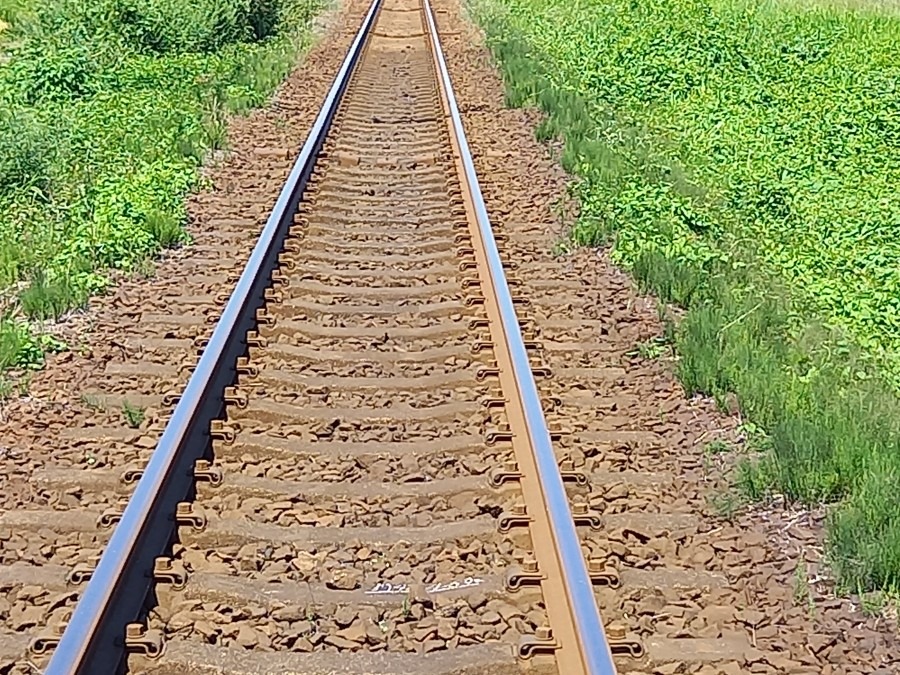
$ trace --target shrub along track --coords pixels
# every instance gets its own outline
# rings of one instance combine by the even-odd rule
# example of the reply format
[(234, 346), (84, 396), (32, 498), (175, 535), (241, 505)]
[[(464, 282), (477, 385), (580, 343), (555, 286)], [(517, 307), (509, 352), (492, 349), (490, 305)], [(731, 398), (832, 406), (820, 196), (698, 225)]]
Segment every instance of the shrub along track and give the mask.
[[(376, 33), (373, 54), (350, 93), (365, 101), (343, 111), (339, 135), (289, 238), (281, 282), (270, 292), (261, 335), (215, 442), (211, 478), (223, 475), (222, 485), (200, 484), (198, 497), (208, 523), (200, 533), (183, 527), (173, 566), (183, 589), (160, 585), (148, 625), (167, 645), (162, 659), (131, 658), (133, 672), (212, 672), (225, 662), (231, 672), (381, 668), (379, 672), (517, 668), (503, 648), (547, 621), (539, 594), (506, 592), (501, 575), (530, 549), (527, 533), (496, 534), (496, 517), (520, 499), (515, 481), (491, 488), (485, 477), (513, 457), (497, 379), (490, 374), (491, 356), (489, 329), (467, 321), (485, 314), (457, 263), (472, 259), (445, 216), (455, 168), (444, 151), (438, 103), (410, 27), (421, 18), (414, 12), (390, 11)], [(510, 240), (503, 245), (526, 327), (539, 334), (542, 351), (533, 353), (533, 366), (550, 365), (554, 377), (540, 381), (550, 426), (559, 432), (558, 450), (575, 465), (569, 477), (588, 479), (570, 490), (599, 517), (599, 529), (581, 528), (590, 555), (618, 567), (622, 588), (598, 593), (607, 621), (639, 633), (659, 672), (828, 672), (828, 664), (860, 660), (859, 673), (887, 665), (884, 639), (854, 625), (849, 635), (829, 607), (812, 619), (807, 606), (793, 606), (790, 574), (760, 533), (709, 520), (703, 506), (702, 442), (719, 423), (705, 404), (688, 404), (664, 370), (624, 355), (656, 327), (621, 275), (579, 257), (569, 269), (549, 257), (545, 203), (560, 186), (516, 114), (501, 113), (495, 80), (449, 1), (438, 18), (494, 220)], [(18, 620), (29, 611), (42, 629), (61, 620), (77, 591), (64, 585), (71, 563), (103, 544), (93, 524), (104, 508), (126, 496), (121, 470), (142, 466), (163, 416), (144, 422), (148, 449), (112, 430), (104, 452), (73, 445), (53, 469), (33, 473), (43, 492), (18, 499), (4, 516), (4, 557), (51, 563), (38, 569), (17, 564), (2, 571)], [(152, 406), (180, 374), (144, 365), (104, 388), (88, 373), (71, 378), (96, 406), (104, 394), (141, 393)], [(141, 363), (189, 361), (189, 339), (207, 332), (202, 322), (180, 322), (167, 308), (166, 343), (150, 340)], [(317, 51), (333, 73), (350, 37), (344, 30), (342, 47)], [(647, 661), (620, 660), (620, 671), (652, 672)], [(90, 480), (66, 468), (95, 456)], [(61, 409), (46, 427), (62, 429), (67, 411)], [(96, 410), (81, 428), (111, 420)], [(354, 4), (347, 26), (358, 25), (363, 8)], [(252, 237), (225, 238), (236, 249)], [(253, 162), (277, 162), (264, 151)], [(485, 448), (484, 439), (493, 432), (498, 442)]]

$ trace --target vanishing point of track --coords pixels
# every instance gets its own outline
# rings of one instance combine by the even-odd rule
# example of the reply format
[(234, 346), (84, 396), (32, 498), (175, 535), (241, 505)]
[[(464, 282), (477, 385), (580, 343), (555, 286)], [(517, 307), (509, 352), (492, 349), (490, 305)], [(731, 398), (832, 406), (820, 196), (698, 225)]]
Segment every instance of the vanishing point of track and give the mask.
[[(413, 0), (374, 0), (276, 205), (146, 469), (126, 477), (139, 482), (124, 511), (110, 509), (100, 521), (116, 528), (61, 638), (41, 637), (31, 645), (34, 652), (54, 651), (46, 673), (442, 672), (505, 673), (526, 668), (569, 675), (613, 673), (612, 651), (641, 655), (639, 642), (605, 637), (592, 587), (617, 584), (616, 575), (584, 557), (575, 525), (598, 526), (582, 501), (571, 508), (563, 480), (584, 484), (584, 476), (556, 460), (534, 378), (550, 374), (529, 364), (541, 347), (523, 333), (528, 305), (511, 290), (478, 185), (430, 8)], [(501, 584), (490, 581), (498, 567), (507, 571)]]

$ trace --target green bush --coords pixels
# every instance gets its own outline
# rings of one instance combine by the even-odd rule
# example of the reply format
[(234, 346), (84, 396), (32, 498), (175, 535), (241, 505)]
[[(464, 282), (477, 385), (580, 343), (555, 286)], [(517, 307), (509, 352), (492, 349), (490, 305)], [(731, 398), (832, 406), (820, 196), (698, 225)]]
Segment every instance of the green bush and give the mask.
[(14, 11), (0, 12), (12, 21), (6, 61), (0, 69), (0, 263), (0, 291), (19, 287), (15, 301), (0, 306), (0, 369), (39, 361), (34, 352), (51, 344), (21, 319), (54, 320), (104, 287), (109, 268), (131, 269), (163, 248), (186, 243), (184, 196), (197, 185), (198, 167), (209, 151), (227, 146), (227, 114), (263, 104), (288, 71), (306, 40), (308, 23), (320, 6), (316, 0), (99, 0), (90, 3), (79, 0), (18, 0)]
[(40, 122), (26, 109), (0, 108), (0, 191), (26, 188), (48, 189), (50, 181), (50, 168), (54, 159), (54, 140), (49, 128)]
[(736, 393), (743, 413), (769, 433), (763, 453), (740, 466), (736, 479), (747, 495), (758, 500), (775, 492), (808, 504), (831, 503), (827, 547), (840, 581), (847, 589), (900, 588), (900, 400), (900, 273), (896, 185), (900, 183), (900, 101), (896, 94), (900, 65), (892, 56), (900, 45), (900, 18), (875, 13), (742, 0), (664, 0), (652, 4), (621, 0), (475, 0), (474, 11), (501, 66), (511, 105), (537, 105), (548, 114), (537, 135), (564, 139), (563, 164), (580, 179), (572, 190), (582, 205), (572, 236), (580, 244), (613, 243), (613, 258), (631, 270), (643, 288), (689, 310), (675, 331), (679, 374), (687, 391), (710, 394), (722, 401)]
[(15, 58), (9, 70), (9, 77), (17, 83), (24, 102), (33, 105), (42, 101), (65, 101), (93, 94), (99, 88), (96, 79), (98, 68), (95, 55), (84, 45), (58, 45), (51, 43), (38, 46), (30, 44), (14, 53)]
[(179, 0), (113, 0), (110, 4), (111, 29), (139, 49), (161, 54), (177, 52), (213, 52), (229, 44), (240, 42), (257, 42), (275, 35), (279, 26), (281, 3), (277, 0), (199, 0), (189, 3)]

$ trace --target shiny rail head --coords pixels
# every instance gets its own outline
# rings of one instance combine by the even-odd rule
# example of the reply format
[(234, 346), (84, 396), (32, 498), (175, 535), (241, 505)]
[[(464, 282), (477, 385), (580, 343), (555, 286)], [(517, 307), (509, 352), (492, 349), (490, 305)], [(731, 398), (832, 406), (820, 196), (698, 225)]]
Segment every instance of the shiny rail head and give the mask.
[(285, 185), (191, 377), (97, 565), (49, 662), (45, 675), (113, 675), (121, 669), (127, 654), (126, 627), (140, 616), (151, 583), (156, 558), (164, 552), (174, 529), (174, 513), (193, 485), (193, 468), (207, 444), (209, 424), (221, 408), (226, 387), (232, 382), (237, 356), (243, 352), (246, 333), (253, 321), (292, 218), (350, 78), (367, 41), (383, 0), (373, 0), (293, 167)]
[(446, 96), (450, 124), (458, 142), (466, 181), (470, 190), (477, 223), (487, 255), (490, 273), (500, 306), (502, 325), (510, 353), (537, 465), (543, 495), (564, 577), (567, 599), (575, 626), (585, 675), (616, 675), (609, 642), (606, 636), (595, 599), (592, 582), (587, 568), (544, 416), (542, 407), (495, 238), (479, 184), (452, 85), (430, 2), (422, 0), (427, 27), (437, 63), (438, 78)]

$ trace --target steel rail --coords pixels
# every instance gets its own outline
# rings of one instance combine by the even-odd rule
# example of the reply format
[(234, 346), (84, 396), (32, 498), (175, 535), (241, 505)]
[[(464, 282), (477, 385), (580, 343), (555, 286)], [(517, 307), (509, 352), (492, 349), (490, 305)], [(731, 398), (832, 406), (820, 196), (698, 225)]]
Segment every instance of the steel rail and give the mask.
[(487, 258), (491, 280), (499, 307), (502, 329), (511, 358), (516, 387), (524, 412), (544, 504), (548, 517), (560, 569), (585, 675), (615, 675), (616, 671), (595, 598), (593, 588), (559, 469), (515, 309), (465, 133), (429, 0), (422, 0), (426, 19), (448, 108), (450, 123), (457, 141), (476, 221)]
[(256, 310), (261, 307), (278, 256), (333, 119), (366, 42), (382, 1), (373, 0), (262, 232), (205, 349), (87, 585), (45, 671), (46, 675), (111, 675), (121, 670), (126, 656), (125, 626), (139, 618), (152, 583), (154, 560), (165, 552), (174, 533), (176, 507), (192, 493), (194, 462), (204, 456), (210, 443), (209, 422), (221, 416), (224, 406), (224, 391), (235, 379), (237, 358), (247, 351), (246, 333), (254, 327)]

